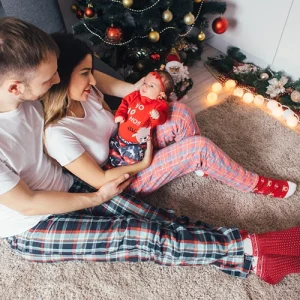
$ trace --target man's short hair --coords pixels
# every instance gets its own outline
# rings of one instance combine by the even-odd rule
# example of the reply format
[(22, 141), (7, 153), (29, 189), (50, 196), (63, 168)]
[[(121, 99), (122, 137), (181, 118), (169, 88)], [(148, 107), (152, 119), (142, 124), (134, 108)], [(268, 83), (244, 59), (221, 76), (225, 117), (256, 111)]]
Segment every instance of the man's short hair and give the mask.
[(44, 31), (31, 24), (13, 17), (6, 17), (4, 18), (0, 18), (0, 86), (5, 79), (14, 76), (19, 80), (27, 83), (27, 81), (40, 63), (46, 61), (50, 53), (59, 56), (59, 50), (53, 39)]

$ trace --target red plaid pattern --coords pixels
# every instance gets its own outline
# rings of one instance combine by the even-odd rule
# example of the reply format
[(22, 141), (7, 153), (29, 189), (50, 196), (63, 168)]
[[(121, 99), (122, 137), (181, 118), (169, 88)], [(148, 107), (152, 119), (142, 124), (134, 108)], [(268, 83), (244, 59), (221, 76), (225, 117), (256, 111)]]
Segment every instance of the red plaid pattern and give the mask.
[(246, 170), (234, 161), (210, 140), (200, 135), (200, 131), (192, 112), (188, 107), (180, 103), (171, 103), (169, 110), (169, 118), (166, 123), (157, 127), (153, 138), (154, 142), (155, 152), (151, 166), (140, 172), (132, 182), (130, 188), (136, 193), (140, 195), (146, 195), (154, 191), (160, 187), (176, 178), (197, 170), (202, 170), (205, 174), (239, 190), (245, 192), (249, 192), (253, 190), (258, 180), (258, 175)]

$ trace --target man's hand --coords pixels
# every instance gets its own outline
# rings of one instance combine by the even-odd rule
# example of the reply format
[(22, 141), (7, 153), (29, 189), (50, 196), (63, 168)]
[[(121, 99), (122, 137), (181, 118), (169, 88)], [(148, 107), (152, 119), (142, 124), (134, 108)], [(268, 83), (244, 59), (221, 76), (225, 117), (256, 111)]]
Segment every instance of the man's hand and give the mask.
[(109, 200), (115, 196), (120, 194), (130, 183), (132, 179), (129, 179), (129, 174), (125, 174), (115, 179), (110, 181), (104, 184), (96, 193), (100, 197), (96, 197), (95, 201), (97, 201), (96, 205), (95, 206), (103, 203)]
[(117, 116), (119, 117), (115, 117), (115, 123), (123, 123), (124, 122), (124, 118), (121, 116)]
[(154, 110), (150, 111), (150, 114), (151, 118), (155, 119), (159, 119), (160, 115), (158, 111), (156, 109), (152, 109)]

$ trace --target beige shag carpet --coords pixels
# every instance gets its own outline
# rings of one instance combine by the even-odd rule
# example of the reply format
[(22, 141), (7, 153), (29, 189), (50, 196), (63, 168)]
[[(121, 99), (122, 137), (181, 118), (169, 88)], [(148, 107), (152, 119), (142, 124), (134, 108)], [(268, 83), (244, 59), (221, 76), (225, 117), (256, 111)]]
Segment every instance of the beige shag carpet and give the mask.
[[(256, 299), (300, 299), (300, 275), (289, 275), (280, 284), (273, 286), (265, 283), (254, 274), (250, 274), (246, 280), (234, 279), (210, 266), (180, 267), (165, 267), (149, 263), (108, 263), (72, 262), (49, 264), (29, 263), (12, 254), (4, 243), (0, 240), (0, 299), (130, 299), (167, 299), (182, 299), (186, 300), (201, 299), (229, 299), (233, 300)], [(233, 158), (247, 168), (264, 175), (283, 178), (300, 183), (300, 153), (299, 148), (300, 134), (284, 126), (278, 121), (260, 109), (232, 99), (201, 112), (197, 117), (202, 133), (211, 139)], [(252, 232), (260, 232), (300, 225), (300, 187), (290, 199), (278, 200), (258, 195), (240, 193), (209, 178), (199, 178), (193, 173), (178, 179), (160, 189), (145, 200), (156, 206), (172, 208), (180, 215), (187, 215), (194, 219), (199, 219), (216, 226), (237, 226)]]

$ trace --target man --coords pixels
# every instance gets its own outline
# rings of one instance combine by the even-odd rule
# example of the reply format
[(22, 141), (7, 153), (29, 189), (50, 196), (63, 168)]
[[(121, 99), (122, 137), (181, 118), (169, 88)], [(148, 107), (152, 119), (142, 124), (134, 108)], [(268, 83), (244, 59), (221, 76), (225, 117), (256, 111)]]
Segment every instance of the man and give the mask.
[[(100, 190), (96, 191), (77, 178), (65, 173), (44, 155), (42, 146), (43, 134), (43, 108), (38, 100), (53, 85), (60, 81), (57, 71), (57, 58), (59, 52), (55, 43), (46, 33), (32, 25), (14, 18), (0, 18), (0, 237), (6, 241), (14, 252), (31, 261), (52, 262), (78, 259), (97, 261), (143, 261), (150, 260), (167, 265), (183, 265), (212, 264), (221, 270), (234, 276), (246, 277), (251, 267), (251, 248), (245, 257), (243, 237), (237, 228), (211, 228), (206, 224), (191, 225), (186, 219), (177, 219), (173, 212), (154, 208), (129, 195), (123, 194), (119, 195), (129, 183), (127, 174), (102, 186)], [(124, 83), (97, 72), (96, 78), (104, 92), (122, 96), (134, 90), (137, 86)], [(273, 234), (271, 240), (275, 253), (285, 250), (283, 261), (290, 250), (285, 248), (299, 231), (297, 228), (293, 235), (280, 235), (280, 241), (273, 242)], [(261, 249), (269, 251), (267, 234), (260, 243), (260, 237), (255, 235), (256, 243)], [(295, 246), (291, 255), (300, 257), (300, 248)], [(300, 270), (285, 270), (280, 272), (281, 276)], [(96, 205), (100, 216), (93, 216), (93, 209)], [(259, 268), (265, 270), (269, 266), (263, 265)], [(275, 278), (272, 282), (278, 281), (278, 271)], [(275, 261), (270, 257), (270, 265)], [(183, 220), (188, 227), (183, 226)]]

